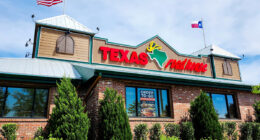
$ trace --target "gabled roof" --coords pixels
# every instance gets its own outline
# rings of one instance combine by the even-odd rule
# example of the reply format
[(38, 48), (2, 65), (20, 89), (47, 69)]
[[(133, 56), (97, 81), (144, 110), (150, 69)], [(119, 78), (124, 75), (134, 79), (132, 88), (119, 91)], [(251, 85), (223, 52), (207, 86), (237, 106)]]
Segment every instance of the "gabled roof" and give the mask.
[(211, 55), (211, 54), (215, 56), (225, 57), (227, 58), (240, 59), (240, 57), (233, 54), (215, 45), (211, 45), (207, 47), (193, 53), (191, 54), (193, 55), (197, 55), (195, 56), (202, 55)]
[(64, 62), (60, 61), (52, 61), (43, 59), (31, 58), (0, 58), (0, 74), (18, 75), (23, 76), (37, 77), (54, 78), (61, 78), (65, 76), (72, 79), (81, 79), (81, 76), (73, 66), (69, 63)]
[(48, 26), (58, 28), (64, 29), (68, 30), (68, 29), (72, 31), (88, 33), (89, 34), (95, 34), (95, 32), (94, 32), (85, 26), (74, 19), (67, 15), (59, 15), (61, 16), (57, 16), (36, 21), (37, 24)]

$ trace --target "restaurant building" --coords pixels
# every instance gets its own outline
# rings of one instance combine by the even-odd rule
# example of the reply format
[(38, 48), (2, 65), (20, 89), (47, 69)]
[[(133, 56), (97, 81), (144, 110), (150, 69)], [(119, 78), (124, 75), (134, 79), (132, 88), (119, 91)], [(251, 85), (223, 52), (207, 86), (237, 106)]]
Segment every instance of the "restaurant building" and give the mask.
[(189, 103), (199, 95), (201, 90), (207, 92), (213, 102), (215, 108), (221, 121), (231, 121), (240, 122), (254, 120), (252, 104), (256, 100), (260, 100), (260, 96), (251, 94), (251, 85), (242, 82), (239, 66), (239, 57), (215, 45), (211, 45), (207, 47), (190, 54), (182, 54), (178, 52), (158, 35), (148, 39), (135, 46), (111, 42), (107, 39), (95, 36), (94, 32), (67, 15), (62, 15), (41, 20), (36, 21), (33, 51), (32, 58), (0, 58), (0, 125), (7, 123), (15, 123), (19, 125), (17, 133), (19, 139), (27, 139), (32, 138), (38, 127), (45, 127), (54, 106), (54, 97), (57, 93), (56, 88), (56, 83), (64, 76), (71, 78), (78, 91), (79, 95), (86, 105), (86, 109), (91, 120), (93, 128), (97, 131), (99, 101), (103, 98), (105, 89), (109, 87), (117, 90), (124, 97), (126, 104), (126, 108), (129, 118), (130, 124), (132, 131), (136, 124), (143, 123), (147, 123), (149, 127), (154, 123), (177, 123), (188, 118)]

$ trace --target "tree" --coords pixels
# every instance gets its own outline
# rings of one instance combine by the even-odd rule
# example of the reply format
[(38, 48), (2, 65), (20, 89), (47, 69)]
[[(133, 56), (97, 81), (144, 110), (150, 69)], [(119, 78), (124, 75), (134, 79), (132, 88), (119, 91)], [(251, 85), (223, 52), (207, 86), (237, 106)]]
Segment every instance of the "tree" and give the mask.
[(260, 84), (258, 85), (256, 85), (252, 87), (252, 93), (256, 94), (260, 94)]
[(118, 95), (116, 90), (107, 88), (105, 92), (104, 93), (104, 99), (100, 102), (99, 119), (100, 117), (99, 130), (99, 135), (100, 139), (109, 140), (121, 139), (124, 140), (131, 140), (132, 138), (131, 130), (130, 129), (129, 120), (124, 106), (124, 102), (121, 95)]
[[(255, 103), (253, 105), (254, 111), (254, 113), (256, 120), (254, 121), (259, 122), (260, 122), (260, 101), (255, 101)], [(253, 86), (252, 89), (252, 93), (255, 94), (260, 94), (260, 83), (259, 85)]]
[(195, 129), (195, 137), (196, 139), (207, 138), (222, 140), (223, 134), (222, 136), (222, 131), (220, 123), (218, 121), (218, 117), (215, 110), (212, 102), (205, 92), (201, 91), (201, 93), (195, 100), (191, 102), (191, 106), (189, 111), (190, 113), (190, 117), (192, 121), (194, 129)]
[(57, 89), (58, 94), (55, 98), (55, 106), (53, 109), (50, 120), (49, 119), (48, 129), (47, 129), (52, 137), (73, 140), (77, 139), (78, 140), (86, 140), (87, 138), (90, 122), (87, 115), (84, 111), (85, 107), (82, 105), (82, 101), (81, 100), (77, 95), (76, 88), (72, 85), (71, 80), (67, 78), (62, 78), (61, 83), (57, 83), (58, 88)]
[(256, 122), (260, 123), (260, 101), (255, 101), (255, 103), (253, 105), (255, 118), (255, 122)]

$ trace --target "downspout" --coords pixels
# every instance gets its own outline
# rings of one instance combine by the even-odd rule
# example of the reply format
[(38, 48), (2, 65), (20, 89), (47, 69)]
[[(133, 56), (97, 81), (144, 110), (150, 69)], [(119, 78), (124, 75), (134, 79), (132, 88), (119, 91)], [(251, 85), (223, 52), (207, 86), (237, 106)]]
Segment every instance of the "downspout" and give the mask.
[(214, 58), (212, 54), (210, 56), (210, 60), (211, 64), (212, 74), (213, 78), (216, 78), (216, 73), (215, 69)]

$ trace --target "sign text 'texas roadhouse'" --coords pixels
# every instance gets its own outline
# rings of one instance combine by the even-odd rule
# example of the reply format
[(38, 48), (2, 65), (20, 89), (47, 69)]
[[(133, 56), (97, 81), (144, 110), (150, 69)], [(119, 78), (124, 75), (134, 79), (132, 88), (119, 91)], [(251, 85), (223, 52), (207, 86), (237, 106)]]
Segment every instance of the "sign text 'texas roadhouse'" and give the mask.
[[(109, 56), (109, 61), (119, 62), (133, 64), (144, 65), (148, 64), (148, 59), (155, 60), (160, 68), (167, 68), (179, 70), (183, 70), (199, 72), (206, 72), (207, 70), (207, 64), (204, 63), (192, 62), (191, 59), (178, 60), (174, 59), (168, 59), (167, 55), (165, 52), (161, 51), (162, 47), (158, 45), (153, 41), (152, 41), (147, 48), (147, 52), (142, 52), (138, 54), (136, 51), (130, 51), (126, 49), (119, 49), (108, 47), (102, 46), (101, 45), (99, 49), (102, 53), (102, 60), (107, 60)], [(130, 58), (129, 56), (130, 53)], [(164, 63), (167, 62), (166, 64)]]

